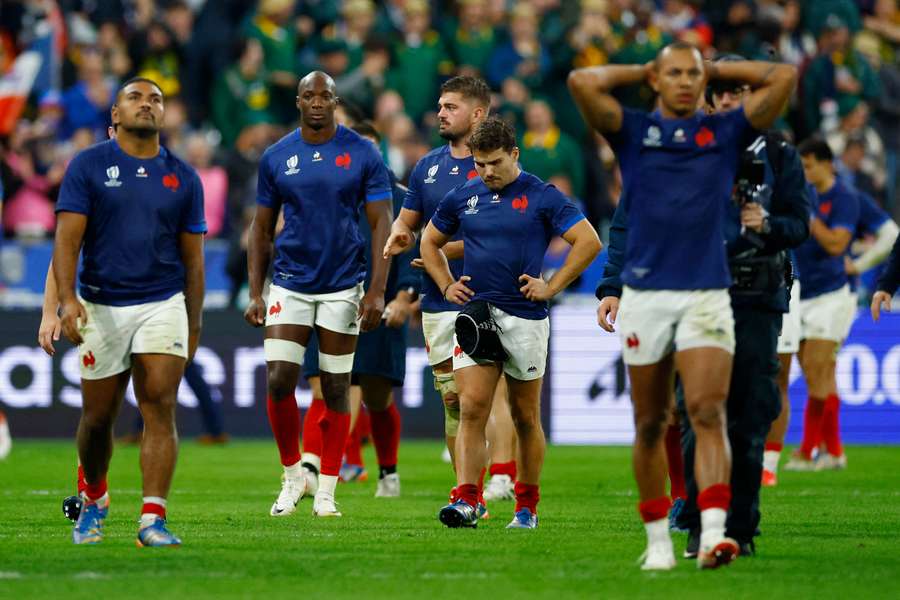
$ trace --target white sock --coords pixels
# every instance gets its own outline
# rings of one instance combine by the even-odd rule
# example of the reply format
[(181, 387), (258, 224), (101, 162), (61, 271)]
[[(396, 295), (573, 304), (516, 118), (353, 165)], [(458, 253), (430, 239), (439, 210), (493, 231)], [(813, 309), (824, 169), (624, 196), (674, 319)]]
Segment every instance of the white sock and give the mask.
[(777, 473), (777, 472), (781, 451), (767, 450), (764, 453), (764, 457), (763, 466), (764, 470), (769, 471), (773, 473)]
[[(140, 518), (140, 527), (143, 528), (153, 524), (160, 515), (153, 513), (143, 513)], [(160, 505), (165, 509), (167, 505), (167, 499), (160, 497), (143, 497), (143, 503), (146, 504), (150, 503)]]
[(325, 494), (333, 496), (335, 491), (338, 480), (338, 476), (330, 475), (319, 475), (319, 486), (317, 494)]
[(649, 545), (661, 543), (670, 543), (669, 525), (668, 518), (664, 518), (658, 520), (644, 523)]
[(110, 502), (110, 497), (107, 491), (104, 495), (97, 499), (92, 501), (87, 497), (86, 493), (82, 493), (81, 495), (84, 503), (93, 502), (101, 509), (108, 507)]
[(317, 471), (321, 471), (321, 457), (312, 453), (308, 453), (304, 452), (301, 456), (301, 463), (308, 463), (314, 466)]
[(725, 526), (727, 514), (726, 510), (719, 508), (709, 508), (701, 511), (701, 533), (700, 546), (701, 550), (711, 548), (721, 541), (725, 534)]
[(292, 465), (284, 466), (284, 472), (286, 477), (292, 479), (299, 479), (302, 475), (302, 469), (301, 465), (302, 461), (298, 461), (298, 462)]

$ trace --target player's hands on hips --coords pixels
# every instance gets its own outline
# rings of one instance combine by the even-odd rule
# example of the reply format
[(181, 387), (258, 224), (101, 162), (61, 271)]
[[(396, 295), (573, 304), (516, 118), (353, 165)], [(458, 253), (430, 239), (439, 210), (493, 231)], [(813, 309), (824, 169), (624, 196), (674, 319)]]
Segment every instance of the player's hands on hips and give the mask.
[(84, 342), (79, 329), (87, 324), (88, 319), (86, 310), (81, 302), (74, 298), (63, 304), (62, 308), (61, 323), (62, 332), (73, 344), (78, 345)]
[(762, 230), (766, 216), (766, 212), (760, 203), (751, 202), (744, 205), (741, 209), (741, 224), (748, 229), (760, 233)]
[(465, 283), (471, 280), (471, 276), (461, 276), (458, 280), (449, 285), (444, 292), (444, 297), (446, 300), (455, 304), (462, 305), (466, 304), (471, 298), (475, 294), (473, 290), (468, 287)]
[(51, 356), (55, 355), (55, 349), (52, 342), (60, 340), (61, 326), (61, 321), (57, 312), (43, 314), (38, 333), (38, 341), (40, 346), (47, 354)]
[(873, 296), (870, 308), (873, 320), (877, 322), (880, 318), (882, 306), (883, 305), (885, 310), (889, 312), (891, 311), (891, 305), (892, 295), (884, 291), (877, 291)]
[(523, 273), (519, 278), (520, 283), (525, 282), (519, 289), (528, 300), (537, 302), (551, 299), (555, 294), (544, 279), (540, 277), (535, 278)]
[(244, 314), (245, 320), (251, 325), (255, 327), (259, 327), (265, 324), (266, 307), (265, 303), (261, 297), (251, 298), (248, 306)]
[(400, 232), (392, 231), (389, 236), (385, 245), (383, 253), (383, 257), (386, 258), (406, 252), (411, 246), (414, 237), (407, 232)]
[(371, 331), (378, 327), (383, 313), (385, 309), (384, 295), (370, 291), (365, 294), (359, 307), (358, 313), (358, 317), (361, 321), (360, 325), (361, 331), (366, 332)]
[(612, 333), (616, 332), (614, 326), (618, 312), (620, 299), (614, 296), (606, 296), (601, 301), (597, 311), (597, 317), (599, 326), (606, 331)]
[(392, 328), (401, 328), (410, 315), (411, 309), (411, 303), (405, 298), (397, 297), (388, 304), (384, 311), (385, 325)]

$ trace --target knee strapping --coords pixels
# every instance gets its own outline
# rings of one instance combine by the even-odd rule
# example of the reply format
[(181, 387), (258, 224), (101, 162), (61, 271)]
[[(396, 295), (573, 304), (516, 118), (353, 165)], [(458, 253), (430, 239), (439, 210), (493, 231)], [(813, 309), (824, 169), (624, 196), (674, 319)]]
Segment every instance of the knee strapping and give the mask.
[(303, 345), (289, 340), (269, 338), (264, 340), (264, 357), (267, 362), (278, 361), (290, 362), (302, 366), (305, 349)]
[(434, 376), (434, 386), (441, 396), (443, 398), (450, 394), (458, 394), (458, 389), (452, 372), (450, 373), (436, 373)]
[(338, 374), (349, 373), (352, 371), (354, 359), (354, 353), (339, 355), (326, 354), (319, 351), (319, 364), (320, 370), (329, 373)]
[(449, 407), (444, 403), (445, 421), (445, 432), (447, 436), (455, 437), (458, 433), (460, 422), (460, 409), (458, 406), (454, 408)]

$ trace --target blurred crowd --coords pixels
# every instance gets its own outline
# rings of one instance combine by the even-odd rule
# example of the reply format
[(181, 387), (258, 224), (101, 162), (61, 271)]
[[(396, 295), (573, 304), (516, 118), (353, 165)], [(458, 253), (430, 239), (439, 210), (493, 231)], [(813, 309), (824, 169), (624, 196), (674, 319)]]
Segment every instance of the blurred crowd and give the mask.
[[(334, 76), (348, 116), (372, 119), (384, 137), (383, 150), (390, 167), (403, 182), (418, 159), (440, 141), (435, 110), (440, 83), (458, 73), (484, 76), (494, 91), (494, 110), (512, 122), (519, 133), (522, 166), (579, 200), (592, 223), (603, 233), (617, 201), (621, 185), (613, 154), (600, 136), (589, 133), (568, 94), (565, 79), (572, 68), (609, 63), (644, 63), (672, 39), (689, 40), (710, 57), (728, 52), (754, 59), (786, 61), (801, 68), (801, 84), (778, 126), (798, 141), (817, 131), (824, 134), (838, 157), (843, 174), (893, 212), (897, 209), (897, 159), (900, 142), (900, 11), (896, 0), (384, 0), (4, 0), (0, 5), (0, 74), (9, 71), (17, 55), (51, 34), (60, 53), (47, 82), (31, 91), (22, 117), (0, 139), (0, 175), (5, 192), (3, 231), (6, 236), (45, 237), (54, 227), (53, 202), (68, 161), (79, 150), (105, 137), (116, 86), (132, 74), (156, 79), (167, 96), (164, 143), (198, 169), (204, 185), (210, 236), (229, 238), (239, 247), (255, 198), (256, 167), (261, 151), (296, 124), (295, 87), (301, 75), (318, 68)], [(654, 100), (648, 87), (622, 90), (623, 103), (645, 108)]]

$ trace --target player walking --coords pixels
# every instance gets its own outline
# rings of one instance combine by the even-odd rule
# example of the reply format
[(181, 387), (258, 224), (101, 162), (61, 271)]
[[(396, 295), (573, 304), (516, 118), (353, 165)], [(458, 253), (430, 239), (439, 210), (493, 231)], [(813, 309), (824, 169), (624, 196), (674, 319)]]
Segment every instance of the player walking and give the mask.
[[(628, 235), (622, 278), (625, 284), (617, 317), (623, 341), (623, 358), (629, 367), (635, 415), (634, 469), (640, 496), (639, 510), (649, 538), (642, 569), (669, 569), (676, 565), (666, 517), (671, 503), (665, 492), (664, 432), (671, 403), (671, 379), (676, 367), (682, 379), (687, 412), (696, 436), (695, 470), (702, 527), (698, 566), (707, 568), (729, 563), (738, 553), (738, 543), (725, 537), (725, 520), (730, 501), (730, 451), (725, 431), (725, 401), (729, 386), (735, 341), (733, 319), (728, 290), (730, 285), (722, 218), (728, 204), (743, 139), (749, 128), (768, 129), (793, 90), (797, 72), (791, 66), (757, 62), (731, 62), (704, 66), (700, 53), (687, 43), (673, 43), (662, 50), (654, 61), (645, 65), (595, 67), (576, 70), (569, 76), (569, 87), (586, 121), (608, 138), (621, 164)], [(696, 110), (706, 80), (739, 80), (754, 88), (741, 109), (710, 116)], [(650, 114), (623, 108), (610, 93), (614, 88), (646, 81), (658, 92), (658, 109)]]
[[(159, 133), (164, 118), (164, 99), (157, 83), (138, 77), (123, 84), (112, 110), (112, 122), (119, 127), (117, 139), (97, 144), (77, 155), (67, 169), (57, 204), (58, 221), (52, 266), (62, 311), (61, 325), (64, 335), (79, 347), (83, 403), (77, 437), (79, 456), (85, 477), (84, 506), (72, 532), (75, 544), (100, 542), (109, 502), (106, 474), (112, 453), (112, 428), (131, 376), (145, 427), (141, 445), (143, 504), (137, 541), (140, 546), (180, 545), (180, 540), (166, 528), (166, 503), (177, 456), (175, 412), (177, 390), (186, 362), (194, 355), (199, 339), (204, 288), (202, 235), (206, 230), (201, 182), (193, 169), (160, 146)], [(75, 294), (75, 273), (80, 249), (82, 256), (79, 295)]]
[[(274, 516), (291, 515), (306, 489), (299, 445), (300, 415), (294, 395), (306, 346), (314, 327), (319, 341), (319, 364), (326, 408), (318, 423), (322, 436), (321, 469), (313, 506), (315, 516), (340, 516), (334, 494), (350, 424), (349, 388), (358, 332), (377, 328), (384, 310), (384, 295), (390, 260), (381, 257), (390, 229), (392, 196), (389, 173), (373, 143), (335, 122), (336, 97), (334, 81), (326, 73), (315, 71), (304, 77), (298, 85), (297, 103), (302, 125), (266, 150), (259, 167), (257, 210), (250, 234), (248, 263), (250, 302), (244, 317), (254, 326), (266, 325), (264, 346), (267, 365), (267, 408), (284, 471), (282, 490), (269, 512)], [(372, 231), (371, 283), (364, 295), (363, 286), (366, 273), (364, 242), (358, 223), (363, 206)], [(267, 305), (262, 296), (266, 274), (273, 256), (274, 241), (274, 274)], [(284, 207), (284, 229), (275, 241), (274, 234), (278, 212)]]
[[(457, 447), (457, 500), (441, 509), (439, 519), (449, 527), (477, 527), (478, 477), (484, 463), (485, 432), (496, 384), (502, 372), (506, 374), (511, 411), (518, 436), (518, 480), (515, 485), (516, 505), (510, 528), (536, 528), (540, 477), (546, 445), (540, 419), (540, 394), (547, 355), (549, 335), (548, 300), (563, 290), (591, 263), (602, 247), (596, 233), (575, 205), (554, 187), (519, 169), (514, 130), (500, 118), (492, 117), (479, 124), (468, 141), (480, 179), (474, 178), (450, 192), (440, 203), (424, 233), (420, 249), (426, 268), (444, 299), (476, 311), (469, 315), (495, 325), (504, 358), (486, 359), (476, 350), (476, 358), (463, 352), (457, 341), (453, 355), (453, 367), (459, 386), (461, 415)], [(573, 246), (561, 268), (547, 282), (541, 278), (543, 258), (552, 236), (561, 236)], [(458, 232), (465, 246), (465, 262), (462, 276), (454, 277), (441, 250)]]

